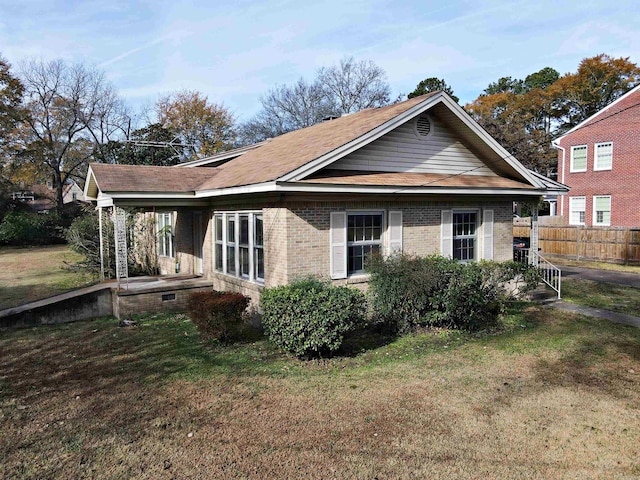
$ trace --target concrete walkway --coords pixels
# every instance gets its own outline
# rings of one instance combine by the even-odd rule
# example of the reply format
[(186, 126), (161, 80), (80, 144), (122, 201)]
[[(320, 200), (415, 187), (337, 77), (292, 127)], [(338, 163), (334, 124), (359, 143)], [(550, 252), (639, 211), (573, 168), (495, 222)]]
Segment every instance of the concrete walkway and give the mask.
[(548, 308), (552, 308), (561, 310), (604, 319), (616, 323), (634, 326), (640, 328), (640, 317), (633, 316), (601, 309), (576, 304), (565, 302), (560, 300), (544, 305)]
[[(638, 274), (608, 270), (558, 265), (562, 272), (562, 279), (575, 279), (618, 284), (638, 288), (640, 288), (640, 275)], [(634, 326), (640, 328), (640, 317), (625, 314), (571, 303), (560, 300), (551, 302), (546, 305), (549, 308), (553, 308), (589, 316), (605, 319), (616, 323)]]

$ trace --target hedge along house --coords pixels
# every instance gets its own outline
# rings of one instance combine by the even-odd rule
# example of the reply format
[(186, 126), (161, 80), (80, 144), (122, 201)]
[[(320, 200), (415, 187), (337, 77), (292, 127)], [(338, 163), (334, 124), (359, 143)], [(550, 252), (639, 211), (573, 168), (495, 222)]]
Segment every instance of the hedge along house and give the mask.
[(385, 107), (369, 109), (337, 118), (248, 147), (172, 167), (160, 167), (90, 164), (85, 190), (87, 198), (96, 200), (98, 208), (141, 207), (156, 214), (157, 247), (162, 273), (174, 273), (177, 258), (182, 273), (199, 274), (212, 281), (215, 289), (240, 291), (258, 300), (262, 288), (283, 284), (308, 275), (330, 278), (341, 284), (365, 283), (364, 260), (371, 253), (403, 252), (420, 255), (440, 254), (464, 261), (485, 259), (508, 260), (512, 258), (512, 202), (536, 200), (544, 194), (566, 194), (566, 187), (527, 170), (479, 126), (446, 93), (436, 92)]

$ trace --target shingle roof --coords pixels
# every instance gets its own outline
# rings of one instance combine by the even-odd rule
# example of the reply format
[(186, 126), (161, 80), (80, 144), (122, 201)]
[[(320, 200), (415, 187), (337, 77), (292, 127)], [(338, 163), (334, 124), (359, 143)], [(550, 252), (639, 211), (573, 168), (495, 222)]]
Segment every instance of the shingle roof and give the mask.
[(531, 185), (506, 178), (497, 176), (467, 175), (453, 175), (403, 172), (399, 173), (393, 172), (376, 172), (370, 173), (330, 170), (323, 170), (321, 174), (299, 181), (303, 183), (344, 185), (389, 186), (408, 187), (460, 187), (483, 188), (500, 188), (531, 189)]
[(206, 190), (254, 184), (276, 180), (286, 174), (354, 140), (422, 102), (432, 94), (427, 94), (399, 103), (384, 107), (368, 109), (276, 137), (266, 144), (227, 163), (218, 168), (219, 174), (204, 181), (197, 190)]
[(126, 165), (120, 165), (91, 163), (91, 167), (101, 191), (106, 192), (156, 192), (177, 193), (194, 192), (203, 181), (216, 175), (217, 168), (198, 167), (177, 169), (169, 167)]

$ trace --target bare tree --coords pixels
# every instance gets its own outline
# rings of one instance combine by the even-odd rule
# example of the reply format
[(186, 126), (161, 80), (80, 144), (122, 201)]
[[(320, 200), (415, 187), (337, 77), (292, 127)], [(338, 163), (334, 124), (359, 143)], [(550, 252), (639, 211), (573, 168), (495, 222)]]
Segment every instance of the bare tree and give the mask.
[(338, 65), (321, 68), (318, 72), (318, 81), (326, 97), (336, 103), (338, 109), (336, 113), (345, 114), (351, 113), (365, 109), (387, 105), (390, 100), (390, 88), (386, 80), (386, 74), (383, 69), (377, 66), (372, 61), (356, 61), (352, 56), (341, 59)]
[(46, 175), (51, 175), (56, 191), (58, 210), (63, 206), (63, 187), (68, 178), (81, 176), (87, 163), (110, 139), (124, 131), (124, 109), (113, 88), (106, 80), (103, 73), (80, 64), (69, 65), (61, 60), (49, 61), (29, 60), (21, 65), (20, 76), (25, 88), (24, 102), (25, 114), (24, 147), (19, 157), (24, 161), (37, 164)]
[(276, 86), (261, 98), (262, 110), (252, 119), (241, 127), (240, 134), (243, 143), (254, 143), (295, 130), (313, 125), (330, 115), (335, 115), (336, 108), (334, 103), (324, 93), (318, 82), (310, 84), (301, 77), (295, 84)]
[(302, 78), (292, 85), (276, 86), (261, 98), (262, 110), (253, 118), (240, 127), (240, 144), (250, 144), (294, 130), (313, 125), (330, 116), (338, 116), (388, 104), (390, 100), (390, 88), (386, 80), (385, 72), (370, 61), (355, 61), (352, 57), (341, 60), (337, 66), (319, 68), (315, 81), (309, 82)]

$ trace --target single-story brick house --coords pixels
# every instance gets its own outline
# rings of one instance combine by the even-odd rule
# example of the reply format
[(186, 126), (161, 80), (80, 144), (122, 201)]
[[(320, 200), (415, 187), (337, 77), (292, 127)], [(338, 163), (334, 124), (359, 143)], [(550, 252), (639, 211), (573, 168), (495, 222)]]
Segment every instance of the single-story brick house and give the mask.
[(400, 251), (421, 255), (439, 253), (464, 261), (484, 259), (507, 260), (512, 258), (512, 202), (534, 200), (545, 194), (566, 194), (566, 187), (528, 170), (503, 148), (444, 92), (436, 92), (384, 107), (369, 109), (331, 120), (240, 149), (173, 167), (90, 164), (84, 193), (101, 208), (125, 206), (142, 207), (157, 216), (157, 248), (163, 273), (174, 273), (177, 258), (182, 273), (196, 273), (212, 280), (215, 289), (240, 291), (257, 299), (263, 288), (287, 283), (297, 278), (312, 275), (328, 278), (341, 285), (367, 282), (362, 260), (370, 253)]

